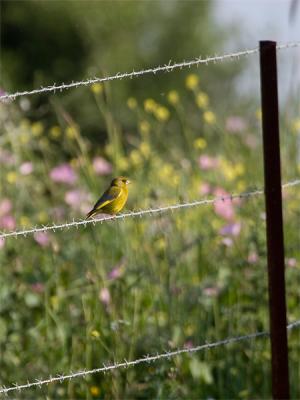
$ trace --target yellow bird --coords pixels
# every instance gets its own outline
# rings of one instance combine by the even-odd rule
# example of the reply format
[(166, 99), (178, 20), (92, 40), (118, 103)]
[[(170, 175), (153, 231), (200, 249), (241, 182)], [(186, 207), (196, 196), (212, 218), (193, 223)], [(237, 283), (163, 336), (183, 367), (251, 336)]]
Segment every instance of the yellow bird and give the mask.
[(92, 210), (87, 214), (87, 219), (96, 215), (100, 213), (112, 214), (112, 215), (116, 214), (122, 210), (127, 200), (128, 196), (128, 190), (127, 185), (131, 183), (129, 179), (125, 177), (121, 176), (113, 179), (110, 186), (103, 194), (94, 206)]

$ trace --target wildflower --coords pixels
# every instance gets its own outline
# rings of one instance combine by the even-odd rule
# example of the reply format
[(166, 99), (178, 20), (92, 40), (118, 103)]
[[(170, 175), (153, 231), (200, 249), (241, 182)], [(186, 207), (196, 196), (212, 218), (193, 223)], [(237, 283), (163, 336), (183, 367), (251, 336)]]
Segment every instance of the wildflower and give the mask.
[(174, 105), (178, 104), (179, 100), (179, 96), (177, 91), (173, 90), (172, 90), (168, 93), (167, 98), (170, 104)]
[(23, 175), (27, 175), (31, 174), (33, 170), (33, 166), (32, 162), (28, 162), (30, 161), (22, 163), (19, 169), (20, 173)]
[(8, 198), (5, 198), (0, 201), (0, 216), (6, 215), (7, 214), (11, 211), (12, 207), (12, 203), (11, 202)]
[(217, 158), (211, 157), (207, 155), (201, 155), (198, 160), (198, 164), (201, 169), (204, 170), (208, 170), (216, 168), (219, 166), (219, 161)]
[(61, 130), (60, 126), (54, 125), (56, 126), (51, 127), (49, 133), (50, 131), (50, 136), (54, 139), (56, 139), (60, 137), (61, 135)]
[(100, 337), (100, 334), (98, 330), (94, 329), (95, 330), (92, 330), (90, 334), (92, 334), (90, 335), (96, 338)]
[(32, 291), (36, 293), (43, 293), (45, 289), (45, 285), (44, 284), (40, 282), (37, 282), (30, 285)]
[(8, 183), (12, 184), (16, 183), (17, 179), (17, 175), (16, 172), (12, 171), (10, 172), (8, 172), (6, 176), (6, 179)]
[(50, 241), (50, 237), (48, 233), (46, 232), (35, 232), (34, 235), (34, 240), (42, 247), (47, 247), (49, 245)]
[(230, 223), (232, 224), (225, 225), (225, 226), (221, 228), (220, 233), (222, 235), (238, 236), (240, 234), (241, 228), (241, 223)]
[(205, 148), (206, 148), (207, 144), (206, 140), (203, 138), (198, 138), (194, 141), (194, 145), (195, 149), (201, 149), (201, 150)]
[(157, 105), (155, 101), (153, 99), (149, 98), (144, 101), (144, 108), (146, 112), (151, 113), (155, 111), (157, 107)]
[(31, 131), (33, 136), (36, 137), (40, 136), (43, 132), (44, 131), (44, 127), (42, 123), (40, 122), (34, 122), (31, 126)]
[(50, 177), (54, 182), (65, 183), (70, 184), (71, 185), (75, 183), (77, 179), (77, 175), (76, 174), (70, 165), (66, 163), (64, 163), (54, 168), (50, 171)]
[(99, 175), (108, 175), (112, 173), (113, 169), (111, 163), (108, 162), (105, 158), (98, 156), (93, 159), (93, 168), (96, 174)]
[(91, 88), (92, 92), (97, 95), (98, 94), (102, 93), (104, 88), (103, 83), (98, 82), (93, 84), (92, 83)]
[(100, 301), (106, 306), (108, 306), (110, 304), (111, 300), (110, 292), (109, 292), (108, 288), (103, 288), (100, 290), (99, 297)]
[(133, 97), (129, 97), (127, 100), (127, 104), (128, 108), (132, 110), (136, 109), (137, 105), (137, 100)]
[[(232, 221), (235, 215), (233, 204), (230, 198), (227, 198), (223, 200), (221, 199), (219, 200), (214, 203), (214, 210), (216, 214), (220, 216), (224, 219), (230, 221)], [(222, 188), (217, 188), (214, 193), (217, 197), (225, 197), (230, 195)]]
[(258, 261), (259, 257), (257, 253), (254, 251), (250, 251), (248, 255), (248, 258), (247, 259), (250, 264), (254, 264)]
[(215, 297), (219, 294), (220, 290), (218, 287), (214, 286), (212, 287), (208, 287), (203, 289), (203, 292), (206, 296), (211, 297)]
[(194, 74), (190, 74), (186, 77), (185, 84), (187, 89), (192, 90), (196, 89), (199, 83), (199, 79), (198, 75)]
[(0, 218), (0, 228), (8, 230), (14, 230), (16, 227), (16, 222), (15, 218), (11, 215), (5, 215)]
[(233, 240), (229, 237), (224, 237), (221, 242), (227, 247), (231, 247), (233, 244)]
[(158, 120), (164, 122), (168, 120), (170, 116), (170, 112), (169, 111), (166, 107), (162, 106), (158, 106), (154, 111), (155, 116), (157, 119)]
[(141, 133), (142, 134), (146, 135), (149, 134), (151, 128), (149, 122), (145, 120), (144, 120), (139, 123), (139, 129)]
[(200, 91), (197, 95), (196, 98), (196, 102), (197, 106), (201, 109), (205, 109), (207, 108), (209, 104), (209, 100), (208, 95), (204, 92)]
[(77, 133), (77, 129), (73, 126), (68, 126), (65, 131), (66, 136), (70, 139), (72, 139), (76, 138)]
[(200, 186), (200, 192), (202, 195), (206, 195), (210, 193), (211, 191), (211, 187), (209, 183), (203, 182)]
[(297, 118), (293, 120), (291, 126), (292, 131), (295, 133), (299, 133), (300, 131), (300, 118)]
[(89, 201), (89, 197), (88, 194), (83, 191), (79, 189), (75, 189), (75, 190), (66, 191), (64, 199), (66, 203), (67, 204), (71, 207), (76, 210), (81, 210), (84, 203)]
[(124, 265), (118, 265), (110, 271), (108, 275), (108, 279), (113, 280), (120, 278), (123, 274), (124, 269), (123, 266)]
[(203, 118), (205, 122), (209, 125), (211, 125), (215, 123), (216, 122), (216, 118), (215, 114), (211, 111), (205, 111), (203, 114)]
[(247, 125), (244, 119), (238, 116), (231, 116), (227, 118), (226, 123), (226, 129), (230, 132), (234, 133), (238, 133), (241, 132), (247, 128)]
[(93, 397), (96, 397), (100, 395), (100, 388), (97, 386), (91, 386), (90, 388), (90, 392)]
[(287, 266), (293, 268), (295, 268), (297, 265), (297, 260), (294, 258), (289, 258), (285, 261), (287, 262)]
[(25, 228), (30, 226), (30, 221), (28, 217), (26, 216), (21, 216), (20, 219), (20, 225)]

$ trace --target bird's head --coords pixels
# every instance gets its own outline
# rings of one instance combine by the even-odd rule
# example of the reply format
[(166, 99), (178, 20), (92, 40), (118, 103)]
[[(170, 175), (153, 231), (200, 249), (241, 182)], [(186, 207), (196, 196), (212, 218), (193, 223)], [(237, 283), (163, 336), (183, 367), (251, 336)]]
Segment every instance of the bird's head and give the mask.
[(120, 177), (114, 178), (111, 183), (111, 186), (123, 187), (131, 183), (129, 179), (127, 177), (121, 176)]

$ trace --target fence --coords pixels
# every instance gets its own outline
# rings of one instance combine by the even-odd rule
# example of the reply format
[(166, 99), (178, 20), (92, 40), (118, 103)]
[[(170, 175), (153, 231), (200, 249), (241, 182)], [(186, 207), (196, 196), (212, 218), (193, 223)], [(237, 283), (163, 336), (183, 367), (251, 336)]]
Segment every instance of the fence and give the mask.
[(12, 391), (21, 390), (32, 387), (36, 387), (101, 372), (105, 373), (120, 368), (126, 368), (147, 362), (153, 362), (170, 358), (186, 353), (191, 353), (247, 340), (271, 336), (272, 358), (272, 374), (273, 394), (274, 398), (289, 398), (289, 390), (287, 342), (286, 331), (300, 326), (300, 319), (286, 326), (286, 315), (284, 273), (284, 257), (282, 223), (281, 188), (285, 189), (300, 184), (300, 178), (281, 185), (280, 166), (278, 114), (277, 85), (276, 51), (300, 46), (300, 42), (290, 43), (277, 46), (274, 42), (261, 42), (259, 48), (204, 59), (198, 58), (194, 60), (171, 64), (129, 73), (119, 73), (115, 75), (102, 78), (95, 78), (67, 84), (53, 85), (49, 87), (1, 95), (0, 100), (4, 101), (13, 100), (19, 97), (33, 95), (39, 93), (60, 91), (87, 85), (119, 79), (139, 77), (146, 74), (155, 74), (161, 72), (170, 72), (176, 69), (189, 68), (200, 65), (238, 59), (240, 57), (260, 53), (261, 61), (262, 113), (263, 117), (265, 188), (249, 192), (220, 197), (164, 206), (158, 208), (141, 210), (113, 216), (108, 216), (97, 219), (68, 222), (64, 224), (35, 227), (0, 233), (0, 239), (22, 237), (38, 232), (62, 230), (74, 227), (84, 227), (88, 224), (100, 223), (133, 217), (140, 217), (193, 207), (212, 204), (224, 201), (232, 201), (236, 199), (245, 199), (265, 194), (266, 198), (268, 258), (271, 332), (258, 332), (247, 335), (229, 338), (215, 342), (190, 348), (185, 348), (149, 356), (131, 361), (127, 361), (103, 366), (92, 370), (85, 370), (45, 379), (38, 379), (34, 382), (0, 388), (0, 393), (6, 394)]

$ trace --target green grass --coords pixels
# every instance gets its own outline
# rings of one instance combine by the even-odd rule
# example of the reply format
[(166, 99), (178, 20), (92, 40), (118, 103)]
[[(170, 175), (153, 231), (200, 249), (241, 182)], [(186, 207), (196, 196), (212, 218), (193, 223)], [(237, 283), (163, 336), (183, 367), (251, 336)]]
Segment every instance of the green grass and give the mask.
[[(130, 360), (190, 345), (194, 346), (226, 338), (268, 329), (268, 311), (264, 200), (260, 195), (233, 205), (231, 218), (227, 220), (213, 206), (209, 205), (140, 218), (130, 218), (49, 233), (44, 237), (7, 238), (0, 252), (1, 271), (0, 302), (1, 384), (9, 386), (14, 382), (23, 383), (40, 377), (99, 367), (106, 363)], [(122, 113), (130, 113), (134, 123), (131, 129), (123, 129), (104, 96), (102, 86), (93, 86), (95, 104), (106, 130), (107, 141), (100, 137), (91, 141), (65, 110), (58, 110), (58, 127), (46, 127), (44, 122), (32, 123), (24, 119), (14, 104), (1, 105), (2, 128), (0, 152), (12, 160), (1, 164), (1, 201), (9, 199), (13, 208), (4, 214), (14, 217), (17, 228), (82, 219), (114, 175), (125, 174), (133, 181), (127, 210), (161, 206), (218, 195), (221, 189), (231, 194), (263, 187), (262, 156), (259, 118), (255, 116), (255, 106), (243, 112), (238, 131), (234, 133), (227, 120), (230, 115), (215, 113), (213, 104), (196, 105), (201, 88), (197, 82), (190, 91), (180, 81), (178, 102), (166, 95), (163, 105), (158, 105), (158, 99), (141, 104), (130, 101)], [(158, 362), (67, 381), (17, 393), (18, 398), (156, 398), (160, 399), (201, 398), (270, 398), (270, 352), (268, 339), (262, 338)], [(287, 266), (286, 274), (289, 322), (299, 319), (299, 187), (285, 190), (284, 207)], [(297, 177), (297, 142), (299, 138), (295, 120), (284, 114), (282, 130), (283, 177), (286, 182)], [(289, 333), (292, 397), (299, 398), (299, 330)], [(69, 163), (78, 178), (73, 184), (59, 183), (50, 178), (50, 171), (62, 163)], [(113, 174), (106, 176), (97, 175), (93, 166), (94, 156), (102, 156), (112, 164)], [(66, 203), (66, 192), (81, 190), (82, 201), (72, 206)], [(227, 224), (242, 224), (236, 235), (221, 235), (220, 230)], [(206, 170), (199, 167), (199, 156), (210, 156), (217, 165)], [(24, 176), (19, 168), (26, 160), (32, 163), (33, 171)], [(113, 269), (117, 277), (110, 279), (109, 275)], [(36, 241), (45, 239), (44, 247)], [(209, 194), (203, 194), (208, 184)]]

